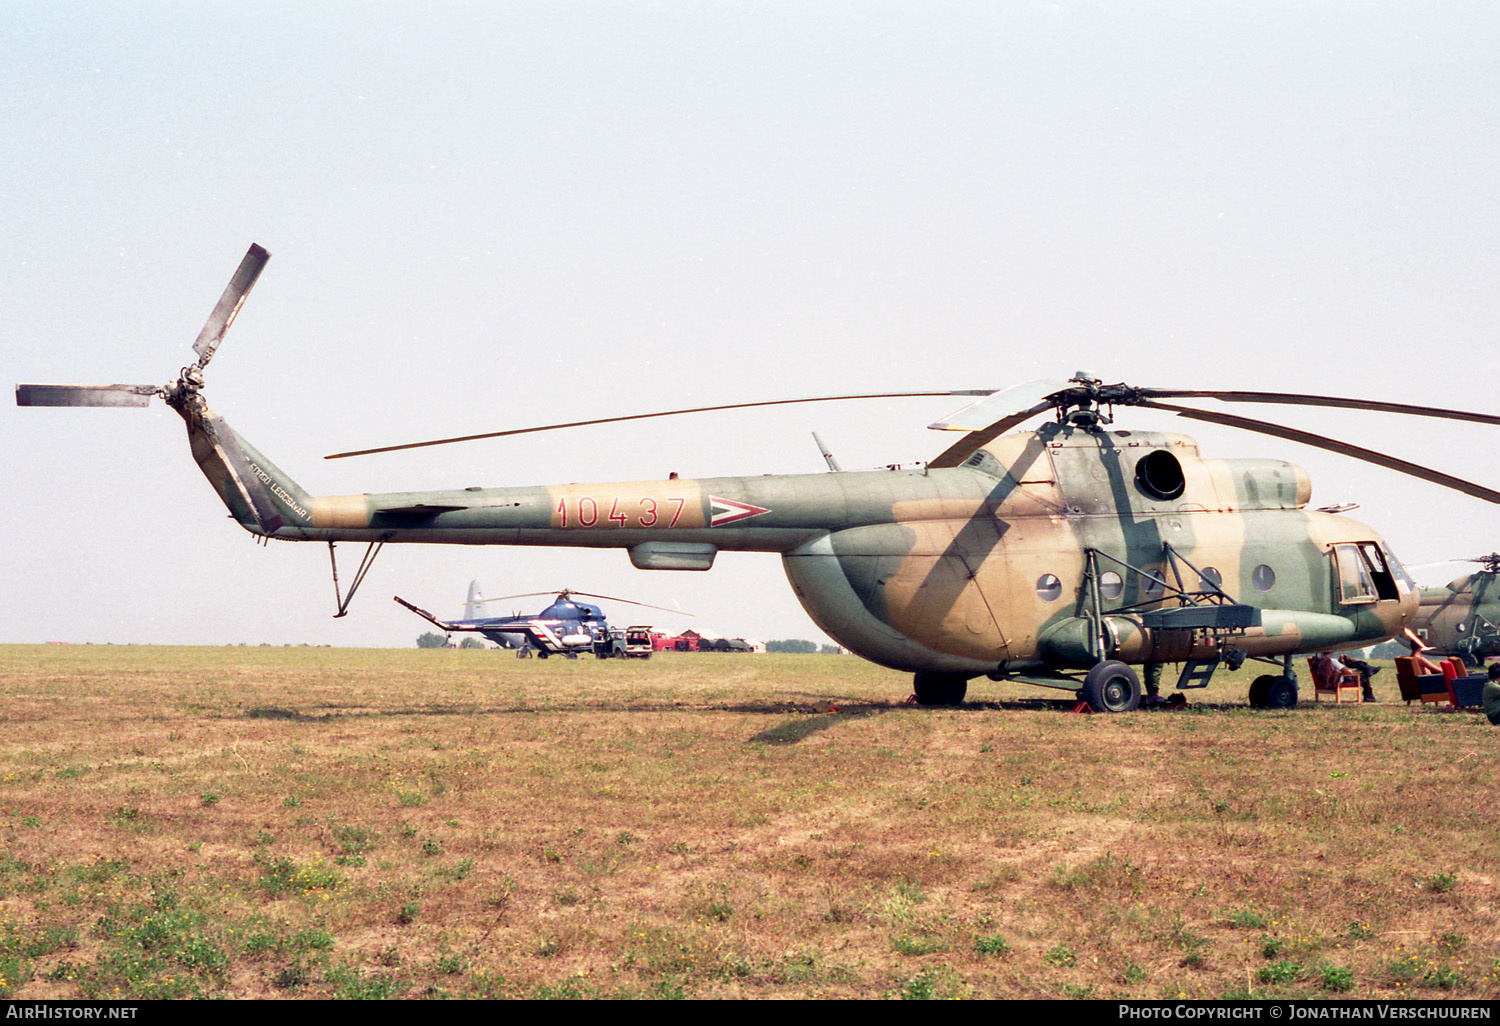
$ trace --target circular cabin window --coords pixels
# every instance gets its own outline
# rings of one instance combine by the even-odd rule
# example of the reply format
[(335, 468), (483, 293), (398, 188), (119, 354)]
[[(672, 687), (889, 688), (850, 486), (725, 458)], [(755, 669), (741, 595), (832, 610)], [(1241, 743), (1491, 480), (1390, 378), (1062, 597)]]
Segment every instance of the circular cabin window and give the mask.
[(1199, 582), (1200, 590), (1208, 591), (1219, 588), (1222, 582), (1222, 574), (1217, 569), (1210, 566), (1202, 569)]
[(1137, 462), (1135, 478), (1138, 489), (1151, 498), (1165, 501), (1178, 498), (1185, 489), (1185, 476), (1181, 463), (1173, 453), (1164, 449), (1157, 449), (1150, 452)]
[(1038, 579), (1036, 586), (1037, 595), (1044, 601), (1049, 602), (1056, 600), (1061, 596), (1062, 588), (1061, 581), (1056, 575), (1046, 574)]
[(1261, 564), (1256, 566), (1252, 572), (1252, 582), (1257, 589), (1263, 592), (1269, 591), (1275, 585), (1276, 577), (1275, 572), (1267, 564)]
[(1111, 600), (1117, 599), (1122, 595), (1124, 588), (1124, 583), (1120, 574), (1111, 570), (1103, 573), (1099, 580), (1099, 589), (1102, 597)]

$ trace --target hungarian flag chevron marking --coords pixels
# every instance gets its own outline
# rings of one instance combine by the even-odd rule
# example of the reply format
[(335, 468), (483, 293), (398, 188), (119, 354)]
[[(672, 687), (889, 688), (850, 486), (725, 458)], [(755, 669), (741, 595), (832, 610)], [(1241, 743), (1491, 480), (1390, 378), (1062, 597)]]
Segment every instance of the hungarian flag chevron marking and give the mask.
[(710, 495), (711, 527), (722, 526), (769, 512), (769, 509)]

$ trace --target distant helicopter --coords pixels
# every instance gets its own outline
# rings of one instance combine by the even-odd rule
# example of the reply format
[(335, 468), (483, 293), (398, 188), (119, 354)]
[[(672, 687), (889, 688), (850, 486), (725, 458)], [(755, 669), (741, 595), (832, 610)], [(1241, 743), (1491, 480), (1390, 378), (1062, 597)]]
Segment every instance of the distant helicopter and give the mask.
[(476, 617), (469, 610), (484, 603), (554, 594), (549, 592), (502, 596), (491, 599), (476, 599), (472, 597), (466, 605), (466, 619), (447, 622), (397, 596), (394, 600), (446, 632), (475, 632), (506, 648), (519, 648), (544, 659), (556, 654), (574, 658), (581, 653), (592, 653), (601, 658), (649, 658), (652, 648), (649, 626), (635, 625), (624, 628), (610, 628), (602, 608), (573, 600), (575, 595), (676, 612), (643, 603), (564, 589), (556, 594), (553, 602), (538, 614), (489, 617)]
[(1445, 586), (1421, 588), (1419, 609), (1412, 630), (1439, 654), (1460, 656), (1471, 665), (1478, 665), (1491, 656), (1500, 655), (1500, 552), (1456, 561), (1481, 564), (1477, 572), (1457, 578)]
[[(1095, 711), (1133, 710), (1142, 699), (1141, 665), (1151, 681), (1164, 663), (1182, 663), (1177, 688), (1205, 687), (1217, 667), (1257, 659), (1272, 665), (1249, 689), (1250, 705), (1285, 709), (1298, 701), (1295, 655), (1363, 646), (1391, 637), (1412, 624), (1419, 602), (1413, 581), (1375, 531), (1344, 516), (1308, 508), (1312, 484), (1301, 468), (1273, 459), (1208, 460), (1186, 435), (1111, 429), (1115, 407), (1140, 407), (1310, 444), (1500, 504), (1500, 492), (1378, 452), (1272, 423), (1162, 401), (1187, 398), (1369, 410), (1498, 425), (1498, 416), (1368, 400), (1266, 392), (1160, 389), (1108, 383), (1082, 371), (1068, 381), (1034, 382), (998, 392), (891, 393), (895, 395), (984, 395), (932, 428), (963, 433), (959, 440), (924, 466), (883, 470), (313, 497), (210, 411), (202, 394), (203, 371), (269, 256), (252, 246), (194, 345), (198, 358), (167, 385), (17, 385), (17, 403), (24, 406), (142, 406), (159, 396), (185, 420), (193, 456), (237, 522), (253, 535), (291, 540), (368, 542), (369, 548), (336, 615), (340, 615), (385, 542), (621, 547), (641, 570), (708, 570), (721, 549), (779, 553), (794, 592), (814, 621), (841, 645), (881, 665), (910, 672), (920, 704), (958, 705), (973, 678), (1016, 681), (1077, 693)], [(1055, 418), (1033, 432), (1005, 433), (1042, 413)], [(526, 428), (416, 445), (546, 430)], [(548, 426), (554, 428), (639, 419), (622, 417)], [(748, 403), (671, 412), (779, 404)]]

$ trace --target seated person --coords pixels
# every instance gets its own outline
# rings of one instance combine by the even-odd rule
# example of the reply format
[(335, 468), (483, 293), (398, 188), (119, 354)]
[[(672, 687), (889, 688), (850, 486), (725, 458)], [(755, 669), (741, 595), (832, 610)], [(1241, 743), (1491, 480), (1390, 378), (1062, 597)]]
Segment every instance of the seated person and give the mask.
[(1420, 675), (1442, 673), (1441, 667), (1426, 657), (1423, 653), (1432, 650), (1409, 628), (1404, 631), (1404, 640), (1411, 646), (1414, 663), (1412, 671)]
[(1338, 661), (1358, 674), (1362, 690), (1362, 701), (1373, 703), (1377, 701), (1373, 694), (1371, 679), (1375, 673), (1378, 673), (1380, 668), (1374, 667), (1369, 663), (1346, 654)]
[(1326, 651), (1317, 654), (1312, 658), (1311, 665), (1312, 672), (1316, 678), (1319, 686), (1325, 689), (1336, 689), (1342, 681), (1344, 670)]
[(1488, 673), (1488, 679), (1483, 689), (1481, 701), (1483, 711), (1492, 724), (1500, 725), (1500, 662), (1489, 664)]

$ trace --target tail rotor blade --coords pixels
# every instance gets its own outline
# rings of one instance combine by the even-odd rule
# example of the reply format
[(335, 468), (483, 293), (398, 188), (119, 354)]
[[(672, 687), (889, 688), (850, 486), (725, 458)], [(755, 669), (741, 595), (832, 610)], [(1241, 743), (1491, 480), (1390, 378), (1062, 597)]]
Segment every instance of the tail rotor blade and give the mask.
[(23, 407), (146, 407), (152, 397), (162, 394), (159, 386), (118, 384), (94, 385), (17, 384), (16, 389), (16, 404)]
[(193, 347), (198, 356), (197, 365), (200, 369), (206, 366), (232, 323), (271, 255), (259, 244), (252, 244), (222, 295), (199, 335)]

